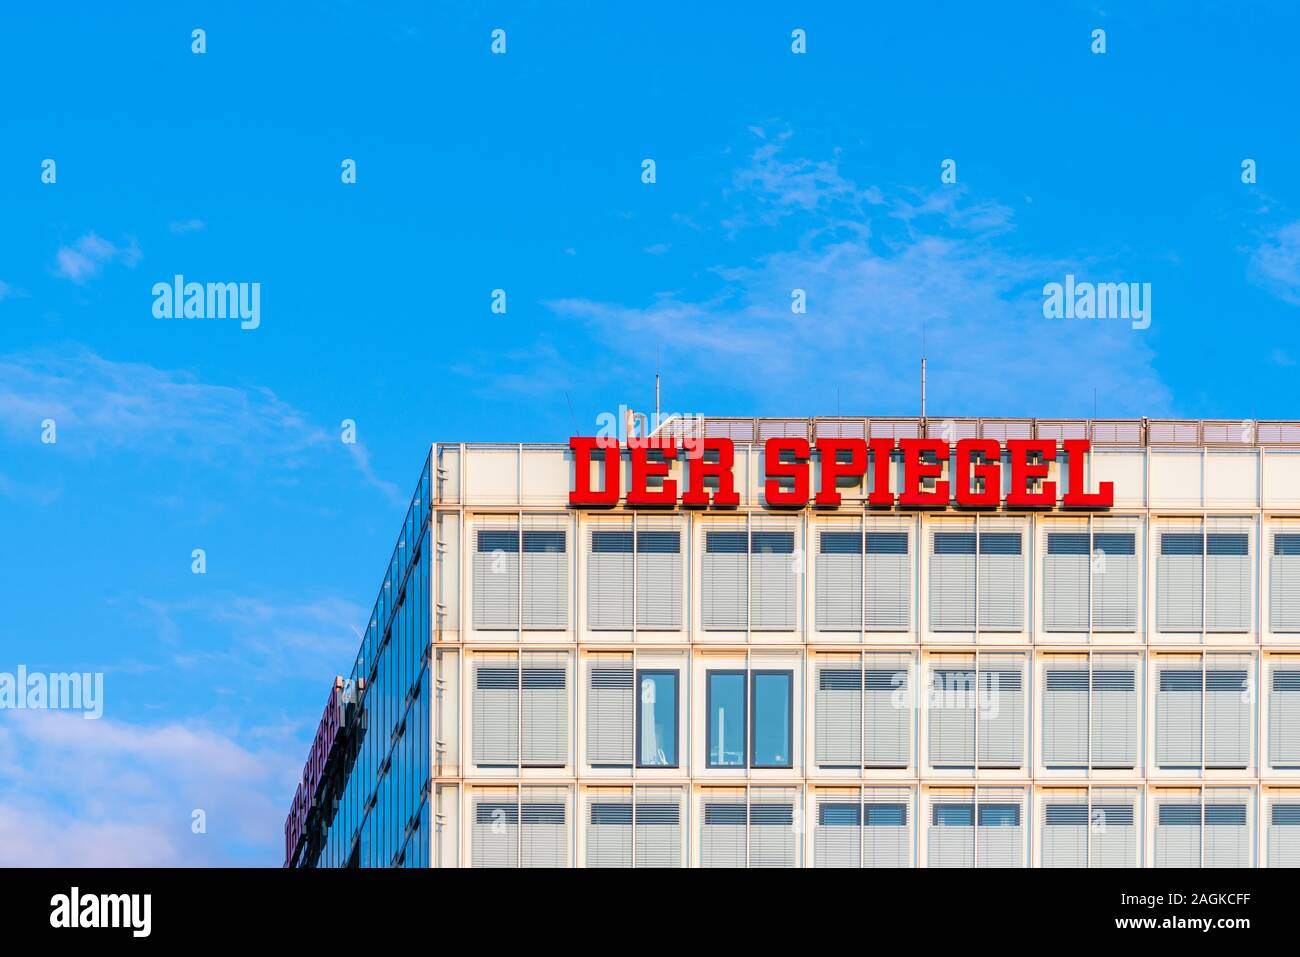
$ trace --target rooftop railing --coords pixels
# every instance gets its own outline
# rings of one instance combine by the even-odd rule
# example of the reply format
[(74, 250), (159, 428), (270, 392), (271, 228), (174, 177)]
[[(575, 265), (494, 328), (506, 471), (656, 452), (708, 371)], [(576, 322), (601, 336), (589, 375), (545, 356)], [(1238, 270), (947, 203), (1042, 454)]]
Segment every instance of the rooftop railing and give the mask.
[(1094, 447), (1300, 448), (1300, 421), (1117, 419), (982, 418), (929, 416), (923, 417), (832, 417), (798, 418), (676, 417), (666, 422), (659, 433), (684, 438), (729, 438), (739, 444), (761, 444), (774, 437), (802, 437), (814, 442), (819, 438), (937, 438), (952, 442), (967, 438), (986, 438), (1004, 442), (1009, 439), (1089, 439)]

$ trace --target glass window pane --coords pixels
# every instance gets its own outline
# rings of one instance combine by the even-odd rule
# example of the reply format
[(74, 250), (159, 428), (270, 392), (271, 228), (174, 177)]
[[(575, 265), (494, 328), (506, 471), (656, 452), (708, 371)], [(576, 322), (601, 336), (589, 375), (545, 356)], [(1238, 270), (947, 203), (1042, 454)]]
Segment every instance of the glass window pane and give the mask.
[(708, 724), (708, 766), (713, 767), (743, 767), (745, 758), (745, 677), (743, 672), (709, 672), (707, 676)]
[(638, 749), (638, 762), (640, 766), (677, 767), (678, 674), (674, 671), (641, 671), (639, 675), (640, 694), (637, 721)]
[(752, 676), (753, 688), (753, 767), (792, 767), (792, 735), (791, 731), (792, 697), (792, 674), (788, 672), (754, 672)]

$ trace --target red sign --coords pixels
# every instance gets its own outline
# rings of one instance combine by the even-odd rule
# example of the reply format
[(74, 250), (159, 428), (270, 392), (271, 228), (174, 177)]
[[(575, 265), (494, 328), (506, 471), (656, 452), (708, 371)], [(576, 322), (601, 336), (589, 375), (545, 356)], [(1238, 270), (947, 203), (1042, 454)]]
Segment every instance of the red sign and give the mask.
[(303, 777), (297, 789), (285, 826), (286, 850), (286, 867), (290, 864), (303, 837), (310, 812), (315, 803), (323, 775), (333, 749), (342, 729), (345, 716), (344, 707), (349, 702), (346, 696), (344, 678), (336, 676), (304, 769)]
[[(804, 438), (772, 438), (764, 445), (765, 501), (772, 507), (803, 508), (812, 500), (817, 507), (832, 508), (840, 505), (839, 479), (871, 481), (866, 503), (873, 508), (936, 509), (955, 505), (963, 509), (991, 509), (1003, 504), (1003, 457), (1007, 460), (1010, 481), (1004, 504), (1013, 509), (1051, 509), (1057, 504), (1057, 482), (1047, 480), (1051, 463), (1057, 459), (1057, 446), (1053, 440), (1008, 440), (1004, 446), (991, 439), (962, 439), (953, 447), (939, 439), (819, 439), (814, 447)], [(740, 505), (733, 474), (734, 444), (729, 438), (704, 439), (688, 459), (684, 490), (669, 476), (672, 461), (679, 457), (679, 448), (670, 440), (633, 441), (626, 447), (630, 472), (625, 504), (635, 507), (734, 507)], [(593, 437), (571, 437), (575, 477), (568, 504), (581, 507), (614, 507), (620, 500), (623, 447), (611, 440)], [(1067, 482), (1060, 504), (1067, 509), (1105, 509), (1114, 505), (1113, 482), (1102, 482), (1094, 493), (1085, 489), (1084, 464), (1091, 443), (1085, 439), (1066, 439), (1062, 444), (1067, 466)], [(891, 463), (902, 459), (902, 485), (895, 491)], [(811, 469), (815, 460), (819, 477), (815, 496), (811, 488)], [(599, 489), (592, 482), (594, 462), (602, 464)], [(944, 465), (955, 457), (951, 477), (943, 479)], [(651, 477), (662, 478), (658, 488), (650, 488)]]

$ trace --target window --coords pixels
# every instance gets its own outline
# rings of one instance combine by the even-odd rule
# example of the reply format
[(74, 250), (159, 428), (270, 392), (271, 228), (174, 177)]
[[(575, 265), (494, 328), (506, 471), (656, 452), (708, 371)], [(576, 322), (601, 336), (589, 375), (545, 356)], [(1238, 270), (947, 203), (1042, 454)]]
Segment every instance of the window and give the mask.
[(1129, 531), (1047, 531), (1043, 575), (1043, 628), (1050, 632), (1133, 631), (1137, 628), (1138, 565), (1136, 559), (1136, 533)]
[(520, 809), (520, 866), (526, 868), (547, 868), (566, 867), (568, 862), (567, 807), (567, 792), (558, 788), (540, 788), (522, 790)]
[(472, 742), (474, 762), (479, 767), (514, 767), (518, 760), (519, 680), (517, 665), (513, 660), (492, 658), (479, 661), (474, 668), (473, 713), (474, 717)]
[(751, 766), (755, 768), (792, 768), (793, 674), (789, 671), (753, 671), (750, 676), (753, 706), (751, 718), (753, 746), (751, 756)]
[(559, 767), (567, 763), (568, 728), (567, 657), (564, 653), (527, 653), (521, 656), (509, 654), (479, 656), (473, 668), (473, 760), (477, 767), (517, 767), (522, 760), (523, 767)]
[(640, 691), (637, 712), (637, 762), (639, 767), (678, 767), (678, 672), (671, 670), (640, 670), (636, 676)]
[(972, 867), (974, 863), (974, 823), (975, 811), (972, 792), (956, 792), (951, 794), (936, 794), (931, 801), (929, 828), (927, 836), (927, 865), (933, 868), (958, 867)]
[(818, 796), (816, 828), (814, 836), (814, 863), (816, 867), (907, 867), (912, 865), (910, 826), (911, 791), (901, 789), (866, 789), (860, 796), (857, 789), (821, 790)]
[(1020, 631), (1023, 627), (1024, 595), (1024, 563), (1022, 559), (1022, 537), (1020, 532), (981, 532), (979, 536), (979, 628), (988, 631)]
[(1022, 819), (1022, 795), (1013, 791), (1000, 792), (982, 792), (978, 810), (976, 867), (1024, 867), (1024, 831)]
[(1024, 569), (1021, 531), (933, 531), (930, 561), (930, 628), (935, 631), (973, 631), (976, 627), (976, 612), (978, 595), (978, 628), (985, 631), (1019, 631), (1023, 629), (1024, 605)]
[(472, 800), (471, 865), (476, 868), (508, 867), (543, 868), (565, 867), (568, 863), (567, 792), (561, 788), (525, 788), (520, 791), (510, 788), (477, 789)]
[(678, 789), (656, 788), (637, 789), (635, 811), (636, 867), (682, 867), (682, 792)]
[(746, 531), (742, 529), (707, 531), (705, 535), (705, 551), (702, 563), (701, 612), (702, 628), (715, 630), (744, 630), (748, 627), (747, 609), (748, 577)]
[(1245, 632), (1250, 630), (1252, 597), (1249, 546), (1249, 535), (1243, 532), (1211, 532), (1206, 534), (1206, 565), (1205, 602), (1206, 626), (1208, 631)]
[(818, 659), (816, 667), (816, 688), (814, 704), (815, 738), (815, 760), (819, 768), (857, 768), (861, 766), (863, 743), (862, 735), (863, 721), (863, 678), (859, 656), (829, 656)]
[(980, 655), (977, 670), (974, 656), (935, 655), (931, 664), (931, 690), (927, 706), (930, 766), (936, 769), (972, 769), (978, 760), (979, 768), (1018, 768), (1023, 766), (1025, 733), (1024, 724), (1024, 655)]
[(709, 630), (794, 630), (797, 621), (799, 569), (795, 552), (795, 532), (786, 530), (756, 529), (749, 532), (741, 527), (706, 531), (701, 574), (701, 626)]
[(1195, 657), (1167, 656), (1157, 664), (1156, 719), (1156, 764), (1166, 770), (1213, 768), (1245, 769), (1249, 764), (1251, 749), (1251, 714), (1249, 679), (1252, 659), (1247, 655), (1209, 654), (1202, 659)]
[(929, 576), (929, 616), (931, 629), (937, 631), (968, 631), (974, 629), (975, 609), (976, 534), (972, 531), (934, 531), (932, 537)]
[(1282, 662), (1294, 661), (1294, 663), (1275, 663), (1272, 667), (1268, 710), (1269, 732), (1269, 765), (1275, 769), (1300, 769), (1300, 659), (1281, 659)]
[(816, 585), (815, 594), (817, 628), (822, 631), (858, 631), (862, 628), (863, 540), (860, 528), (849, 531), (819, 531), (818, 536), (818, 552), (815, 564)]
[(1091, 559), (1090, 535), (1086, 531), (1046, 532), (1046, 554), (1043, 567), (1043, 627), (1048, 632), (1080, 632), (1089, 630), (1089, 586)]
[(590, 531), (590, 551), (587, 561), (588, 572), (586, 585), (588, 626), (594, 630), (632, 630), (634, 578), (633, 533), (631, 528), (610, 529), (598, 527)]
[(474, 800), (472, 834), (472, 866), (476, 868), (513, 868), (518, 866), (519, 808), (514, 791), (509, 791), (507, 796), (489, 792), (482, 793)]
[(523, 531), (523, 627), (527, 629), (542, 629), (563, 630), (567, 625), (568, 577), (567, 573), (566, 532), (562, 529), (525, 529)]
[(866, 567), (866, 627), (868, 631), (905, 631), (911, 627), (911, 564), (909, 550), (909, 533), (905, 530), (879, 530), (868, 527), (865, 537)]
[(1249, 806), (1252, 794), (1246, 789), (1208, 789), (1203, 792), (1157, 792), (1156, 804), (1155, 867), (1251, 867)]
[(483, 528), (477, 531), (473, 570), (473, 606), (475, 627), (481, 630), (504, 629), (517, 629), (519, 620), (519, 557), (520, 541), (518, 529)]
[(604, 654), (589, 656), (588, 689), (586, 719), (587, 763), (594, 767), (628, 767), (632, 765), (635, 733), (633, 708), (635, 691), (632, 655)]
[(794, 531), (787, 531), (754, 529), (750, 535), (750, 567), (753, 581), (750, 592), (750, 607), (753, 630), (791, 630), (796, 627), (797, 585), (802, 582), (796, 562)]
[(927, 842), (929, 867), (1019, 867), (1025, 864), (1023, 821), (1024, 792), (1019, 789), (944, 789), (931, 792)]
[(675, 528), (638, 527), (636, 535), (637, 567), (637, 628), (645, 630), (676, 630), (681, 628), (682, 589), (681, 532)]
[(682, 791), (674, 788), (601, 788), (588, 791), (588, 820), (586, 836), (586, 867), (682, 867)]
[(908, 693), (912, 659), (906, 655), (870, 654), (863, 659), (856, 655), (828, 655), (817, 658), (814, 710), (815, 730), (815, 761), (820, 768), (905, 768), (910, 766), (912, 715)]
[(702, 811), (701, 817), (700, 858), (702, 867), (779, 867), (790, 868), (798, 866), (798, 836), (795, 826), (799, 797), (799, 790), (791, 788), (753, 788), (747, 795), (744, 789), (706, 789), (701, 793)]
[(1048, 791), (1043, 792), (1041, 867), (1135, 867), (1137, 859), (1136, 791), (1121, 789), (1098, 789), (1091, 793), (1087, 789)]
[(595, 768), (607, 767), (630, 768), (634, 762), (640, 767), (678, 767), (678, 692), (679, 672), (675, 669), (643, 669), (633, 672), (633, 656), (628, 654), (600, 653), (589, 657), (587, 711), (586, 718), (587, 762)]
[(1269, 825), (1267, 837), (1267, 863), (1269, 867), (1293, 867), (1300, 866), (1300, 797), (1294, 792), (1280, 792), (1286, 797), (1275, 797), (1269, 805)]
[(815, 866), (820, 868), (835, 867), (861, 867), (861, 822), (862, 810), (855, 791), (848, 800), (825, 797), (818, 800), (815, 842)]
[(710, 671), (707, 675), (706, 703), (708, 731), (708, 766), (712, 768), (744, 767), (746, 750), (745, 733), (746, 688), (744, 671)]
[(633, 795), (631, 789), (603, 789), (588, 792), (588, 823), (586, 835), (586, 866), (590, 868), (605, 867), (627, 868), (633, 866), (633, 822), (634, 818)]
[(859, 631), (865, 626), (868, 631), (906, 631), (910, 626), (910, 567), (907, 531), (869, 529), (864, 533), (856, 528), (852, 530), (825, 530), (819, 532), (816, 565), (816, 617), (820, 631)]
[(1045, 662), (1043, 688), (1042, 763), (1048, 769), (1128, 769), (1136, 766), (1138, 730), (1137, 671), (1139, 660), (1135, 655), (1105, 655), (1092, 656), (1048, 656)]
[(473, 591), (474, 626), (481, 630), (513, 630), (520, 627), (521, 602), (523, 629), (561, 630), (567, 627), (568, 586), (567, 532), (562, 528), (492, 528), (477, 529), (473, 565)]
[[(793, 671), (754, 670), (748, 673), (748, 688), (745, 671), (709, 671), (706, 675), (706, 709), (708, 716), (708, 768), (745, 767), (748, 755), (748, 766), (756, 768), (788, 768), (793, 766)], [(752, 702), (752, 710), (746, 720), (746, 709)]]
[(1270, 630), (1275, 633), (1289, 633), (1300, 632), (1300, 533), (1276, 533), (1273, 537), (1273, 547), (1270, 565)]
[(1244, 530), (1225, 530), (1216, 526), (1217, 530), (1161, 531), (1160, 550), (1157, 562), (1157, 629), (1163, 632), (1199, 632), (1203, 630), (1214, 632), (1245, 632), (1250, 630), (1252, 593), (1248, 533)]
[(681, 536), (678, 529), (602, 525), (591, 530), (587, 583), (587, 622), (592, 630), (632, 630), (635, 606), (635, 628), (646, 630), (675, 630), (681, 628)]

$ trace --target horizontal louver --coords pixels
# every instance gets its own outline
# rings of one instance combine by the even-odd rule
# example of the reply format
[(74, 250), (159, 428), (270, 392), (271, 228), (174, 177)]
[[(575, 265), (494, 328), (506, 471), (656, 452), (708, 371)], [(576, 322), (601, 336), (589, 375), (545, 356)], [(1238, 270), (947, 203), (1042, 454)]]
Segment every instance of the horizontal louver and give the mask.
[(1300, 804), (1273, 803), (1270, 809), (1270, 825), (1268, 831), (1268, 867), (1293, 867), (1300, 866)]
[(682, 574), (681, 533), (676, 530), (643, 529), (637, 531), (637, 627), (646, 630), (676, 630), (682, 627)]
[(747, 626), (748, 555), (746, 531), (709, 531), (705, 533), (705, 548), (701, 571), (701, 622), (703, 628), (713, 630), (744, 630)]
[(858, 631), (862, 625), (862, 536), (860, 531), (821, 531), (818, 536), (818, 549), (815, 566), (816, 585), (815, 597), (817, 628), (821, 631)]
[(1269, 735), (1269, 765), (1277, 769), (1300, 768), (1300, 667), (1291, 669), (1273, 668), (1268, 705)]
[(1043, 564), (1043, 628), (1050, 632), (1082, 632), (1088, 630), (1090, 555), (1089, 534), (1085, 532), (1048, 532), (1046, 553)]
[(1168, 769), (1201, 767), (1202, 671), (1198, 668), (1177, 668), (1165, 667), (1160, 669), (1158, 689), (1156, 697), (1156, 760), (1159, 767)]
[(751, 534), (750, 565), (752, 580), (749, 596), (753, 630), (792, 630), (796, 627), (797, 613), (797, 585), (803, 583), (795, 554), (795, 536), (793, 532), (754, 530)]
[(1139, 585), (1136, 552), (1136, 536), (1134, 532), (1095, 532), (1093, 536), (1092, 577), (1092, 627), (1094, 631), (1112, 631), (1131, 632), (1137, 629)]
[(568, 559), (566, 549), (566, 531), (551, 529), (524, 529), (523, 534), (523, 627), (527, 629), (561, 630), (567, 626), (568, 583)]
[(1022, 556), (1022, 535), (1018, 532), (979, 532), (979, 628), (986, 631), (1020, 631), (1023, 627), (1024, 593), (1024, 562)]
[(1273, 546), (1269, 574), (1270, 599), (1269, 606), (1271, 631), (1278, 633), (1300, 632), (1300, 533), (1278, 533), (1273, 536)]
[(865, 628), (870, 631), (907, 631), (911, 626), (911, 563), (909, 551), (909, 534), (905, 531), (867, 530), (865, 537), (865, 579), (866, 595)]
[(933, 631), (973, 631), (975, 626), (975, 598), (976, 536), (974, 532), (937, 532), (932, 533), (932, 546), (929, 571), (929, 625)]
[(632, 614), (634, 583), (633, 550), (633, 531), (629, 529), (593, 529), (590, 536), (590, 553), (588, 557), (587, 596), (588, 626), (594, 630), (630, 630), (632, 626)]
[(1206, 537), (1206, 568), (1205, 599), (1206, 629), (1212, 631), (1240, 633), (1250, 630), (1252, 597), (1249, 549), (1249, 537), (1246, 533), (1209, 532)]
[(634, 678), (629, 655), (625, 662), (617, 665), (593, 665), (589, 673), (589, 685), (587, 709), (587, 762), (598, 767), (630, 767), (633, 761), (634, 735)]
[(474, 627), (484, 630), (499, 629), (517, 629), (519, 620), (519, 564), (520, 538), (518, 529), (481, 529), (477, 531), (472, 573)]
[(472, 704), (472, 735), (474, 763), (479, 767), (514, 766), (518, 763), (519, 679), (517, 667), (513, 665), (477, 665), (474, 670), (474, 688)]
[(1163, 632), (1200, 632), (1202, 627), (1204, 535), (1199, 532), (1162, 532), (1159, 536), (1159, 554), (1157, 558), (1157, 629)]

